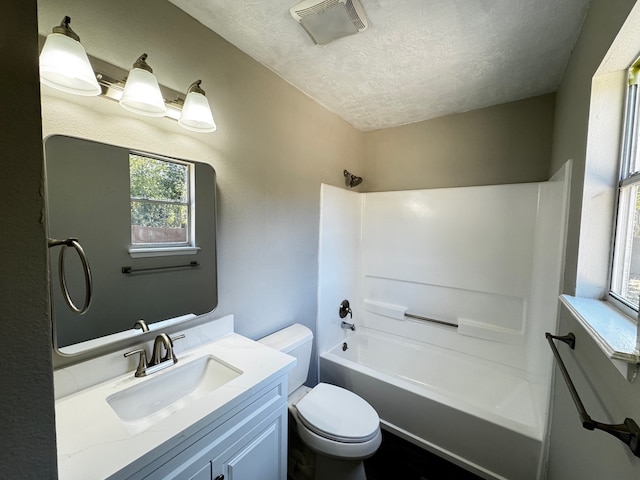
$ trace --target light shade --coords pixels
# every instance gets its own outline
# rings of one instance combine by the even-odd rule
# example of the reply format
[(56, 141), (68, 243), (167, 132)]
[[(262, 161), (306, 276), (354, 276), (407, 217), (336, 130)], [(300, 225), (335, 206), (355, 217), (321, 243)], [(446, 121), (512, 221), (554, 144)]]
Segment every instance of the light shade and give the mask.
[(189, 87), (182, 111), (178, 121), (179, 125), (188, 130), (196, 132), (207, 133), (214, 132), (217, 128), (212, 115), (209, 103), (204, 92), (200, 87), (201, 80), (198, 80)]
[(147, 55), (143, 54), (136, 62), (130, 71), (127, 79), (122, 97), (119, 102), (122, 107), (129, 111), (148, 116), (161, 117), (166, 115), (166, 107), (156, 78), (151, 69), (145, 62)]
[(86, 53), (79, 41), (79, 37), (69, 27), (70, 17), (65, 17), (59, 27), (54, 27), (53, 32), (47, 38), (39, 58), (40, 74), (41, 82), (46, 85), (65, 92), (85, 96), (96, 96), (100, 94), (101, 90)]

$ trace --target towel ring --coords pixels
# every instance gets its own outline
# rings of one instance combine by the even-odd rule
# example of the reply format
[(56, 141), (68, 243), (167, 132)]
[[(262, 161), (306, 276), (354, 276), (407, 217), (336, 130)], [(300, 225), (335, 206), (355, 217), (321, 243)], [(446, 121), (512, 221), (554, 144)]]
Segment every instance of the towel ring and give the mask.
[[(79, 315), (86, 313), (90, 307), (92, 299), (92, 281), (90, 269), (86, 255), (82, 247), (76, 238), (69, 238), (65, 240), (48, 239), (48, 248), (56, 246), (62, 246), (59, 256), (58, 269), (60, 286), (67, 305), (71, 310)], [(85, 281), (85, 300), (82, 308), (78, 308), (74, 303), (70, 296), (65, 275), (65, 265), (64, 260), (67, 247), (73, 247), (77, 252), (82, 264)]]

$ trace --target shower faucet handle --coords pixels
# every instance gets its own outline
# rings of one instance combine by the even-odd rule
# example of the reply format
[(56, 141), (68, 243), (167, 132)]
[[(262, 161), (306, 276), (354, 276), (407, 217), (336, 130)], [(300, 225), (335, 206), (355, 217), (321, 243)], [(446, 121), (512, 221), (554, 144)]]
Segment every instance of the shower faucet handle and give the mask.
[(352, 311), (348, 300), (343, 300), (340, 305), (339, 310), (339, 314), (340, 318), (345, 318), (348, 314), (352, 319)]

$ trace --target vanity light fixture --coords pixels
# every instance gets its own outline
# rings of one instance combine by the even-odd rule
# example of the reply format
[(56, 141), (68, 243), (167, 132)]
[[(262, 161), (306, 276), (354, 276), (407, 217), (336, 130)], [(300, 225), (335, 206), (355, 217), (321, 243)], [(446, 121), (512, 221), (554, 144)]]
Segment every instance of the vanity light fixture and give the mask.
[(166, 116), (167, 111), (161, 91), (156, 78), (151, 68), (146, 62), (147, 54), (143, 53), (137, 60), (130, 71), (125, 85), (122, 97), (119, 102), (122, 107), (129, 111), (147, 116), (158, 117)]
[(138, 58), (129, 72), (112, 64), (88, 55), (80, 43), (78, 35), (70, 28), (70, 17), (65, 16), (60, 25), (53, 28), (53, 32), (46, 38), (40, 56), (40, 78), (42, 83), (65, 92), (85, 96), (101, 96), (118, 102), (124, 109), (142, 115), (156, 117), (167, 117), (177, 121), (181, 127), (194, 132), (211, 133), (217, 129), (208, 101), (199, 79), (190, 85), (186, 95), (159, 84), (151, 67), (145, 62), (148, 56), (145, 52)]
[(196, 132), (209, 133), (214, 132), (217, 128), (212, 115), (209, 103), (207, 99), (204, 91), (200, 86), (202, 80), (198, 80), (189, 86), (180, 117), (178, 121), (180, 126), (188, 130)]
[(39, 58), (40, 79), (42, 83), (56, 89), (69, 93), (84, 96), (96, 96), (100, 94), (101, 90), (84, 48), (80, 43), (79, 37), (70, 27), (70, 16), (65, 16), (59, 26), (53, 27), (52, 33), (48, 35)]

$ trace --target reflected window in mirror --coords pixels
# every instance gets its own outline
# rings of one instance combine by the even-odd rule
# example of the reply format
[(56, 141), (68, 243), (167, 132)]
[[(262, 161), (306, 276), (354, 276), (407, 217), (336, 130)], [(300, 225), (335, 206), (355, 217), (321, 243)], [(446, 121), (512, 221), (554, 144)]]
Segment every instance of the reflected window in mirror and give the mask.
[(152, 157), (137, 153), (129, 153), (131, 219), (131, 248), (143, 247), (194, 246), (192, 233), (194, 229), (192, 212), (194, 195), (193, 188), (193, 164)]

